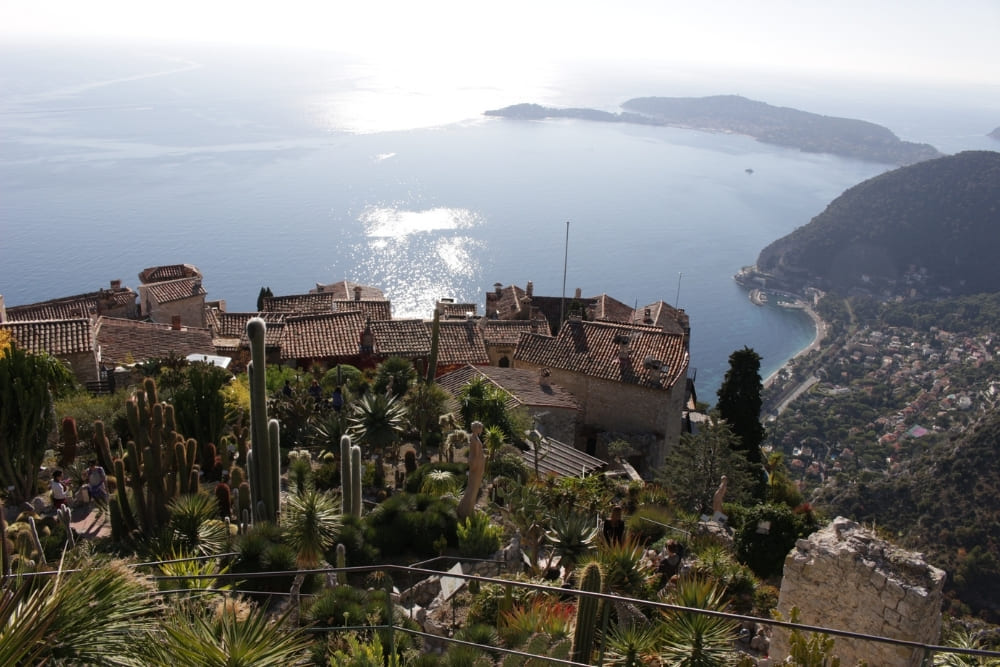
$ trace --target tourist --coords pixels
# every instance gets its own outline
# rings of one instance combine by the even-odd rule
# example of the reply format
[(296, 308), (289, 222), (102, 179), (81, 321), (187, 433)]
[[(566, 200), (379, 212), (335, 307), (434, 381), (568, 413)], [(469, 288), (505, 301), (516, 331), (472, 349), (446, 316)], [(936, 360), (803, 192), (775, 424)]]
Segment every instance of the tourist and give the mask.
[(97, 464), (97, 461), (92, 459), (89, 463), (87, 474), (87, 490), (91, 500), (100, 501), (107, 501), (107, 496), (106, 481), (107, 477), (103, 468)]
[(322, 390), (317, 380), (313, 379), (308, 390), (309, 395), (313, 397), (318, 407), (322, 401)]
[(55, 470), (52, 474), (52, 478), (50, 483), (50, 487), (53, 506), (56, 510), (66, 505), (68, 487), (62, 481), (62, 470)]
[(673, 576), (677, 574), (681, 563), (682, 557), (680, 545), (674, 540), (671, 539), (666, 542), (665, 551), (657, 569), (659, 576), (659, 587), (661, 588), (669, 582)]
[(619, 544), (624, 540), (625, 532), (625, 523), (622, 517), (622, 509), (620, 505), (615, 505), (612, 509), (610, 517), (604, 522), (603, 529), (603, 535), (604, 539), (607, 544)]
[(335, 411), (340, 412), (344, 404), (344, 399), (341, 387), (337, 386), (334, 390), (332, 396), (332, 406)]
[(286, 398), (290, 398), (292, 395), (292, 388), (290, 384), (290, 380), (286, 379), (282, 389), (282, 393)]

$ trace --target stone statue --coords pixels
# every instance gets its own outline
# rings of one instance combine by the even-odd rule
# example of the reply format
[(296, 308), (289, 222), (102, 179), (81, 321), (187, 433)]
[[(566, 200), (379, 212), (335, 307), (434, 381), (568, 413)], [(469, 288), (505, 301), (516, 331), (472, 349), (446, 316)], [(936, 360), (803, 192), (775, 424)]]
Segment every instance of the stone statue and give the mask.
[(457, 508), (457, 516), (460, 522), (472, 516), (479, 493), (485, 470), (485, 455), (480, 436), (483, 431), (483, 426), (482, 422), (474, 421), (471, 426), (472, 431), (469, 439), (468, 472), (468, 480), (466, 488)]
[(723, 514), (722, 513), (723, 504), (728, 482), (727, 478), (724, 474), (721, 478), (719, 486), (713, 496), (712, 505), (713, 515)]

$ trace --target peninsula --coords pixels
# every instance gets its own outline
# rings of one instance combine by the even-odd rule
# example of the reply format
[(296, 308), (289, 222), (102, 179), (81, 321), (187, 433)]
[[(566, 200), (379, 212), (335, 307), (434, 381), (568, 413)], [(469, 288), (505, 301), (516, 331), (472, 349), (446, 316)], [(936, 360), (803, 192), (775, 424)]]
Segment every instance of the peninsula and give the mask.
[(705, 131), (738, 133), (753, 137), (764, 143), (796, 148), (805, 152), (828, 153), (850, 158), (887, 164), (906, 165), (942, 156), (933, 146), (903, 141), (885, 127), (867, 121), (827, 116), (785, 107), (778, 107), (735, 95), (722, 95), (696, 98), (670, 97), (646, 97), (630, 99), (621, 105), (624, 111), (617, 113), (585, 108), (554, 108), (531, 104), (518, 104), (499, 109), (486, 111), (485, 115), (516, 119), (574, 118), (602, 122), (621, 122), (685, 128)]

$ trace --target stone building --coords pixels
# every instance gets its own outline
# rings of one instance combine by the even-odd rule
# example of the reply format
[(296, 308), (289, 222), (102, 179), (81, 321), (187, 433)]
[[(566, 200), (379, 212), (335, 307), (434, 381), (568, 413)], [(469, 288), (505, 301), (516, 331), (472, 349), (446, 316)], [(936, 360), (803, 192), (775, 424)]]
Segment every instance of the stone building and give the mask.
[(99, 382), (100, 376), (98, 350), (95, 340), (93, 321), (86, 317), (73, 319), (46, 320), (34, 321), (11, 321), (0, 324), (0, 328), (9, 331), (13, 340), (19, 348), (31, 353), (46, 353), (66, 363), (78, 381), (84, 384)]
[(170, 324), (102, 317), (98, 320), (95, 337), (101, 353), (101, 361), (105, 366), (127, 365), (153, 359), (162, 359), (169, 356), (184, 357), (193, 354), (214, 356), (216, 352), (211, 331), (206, 328), (186, 327), (177, 322)]
[[(937, 645), (940, 633), (945, 572), (926, 563), (921, 554), (901, 550), (881, 539), (872, 530), (839, 516), (831, 524), (798, 543), (785, 560), (778, 609), (784, 619), (789, 619), (793, 606), (799, 610), (799, 622), (809, 625), (848, 630), (858, 633)], [(862, 660), (871, 665), (922, 665), (923, 656), (921, 650), (885, 643), (835, 637), (834, 652), (846, 666)], [(775, 626), (770, 647), (770, 657), (780, 660), (789, 654), (788, 630)]]
[(513, 358), (514, 368), (532, 370), (573, 394), (580, 403), (583, 413), (582, 429), (574, 443), (589, 454), (608, 458), (600, 437), (602, 433), (636, 434), (638, 442), (652, 435), (652, 442), (635, 462), (641, 471), (647, 472), (661, 464), (669, 448), (679, 440), (687, 389), (688, 351), (684, 335), (666, 332), (655, 326), (621, 324), (610, 322), (591, 322), (573, 318), (568, 320), (555, 337), (532, 334), (522, 335)]
[(138, 311), (136, 302), (137, 294), (129, 288), (122, 285), (121, 280), (111, 280), (109, 288), (83, 294), (59, 298), (25, 305), (8, 307), (0, 310), (0, 321), (32, 321), (89, 318), (93, 320), (100, 316), (127, 318), (136, 318)]
[(510, 410), (523, 410), (532, 418), (533, 426), (547, 437), (566, 443), (574, 443), (582, 424), (582, 411), (578, 400), (570, 392), (540, 376), (537, 371), (491, 366), (479, 366), (467, 365), (437, 378), (437, 383), (452, 395), (453, 401), (449, 408), (453, 413), (459, 410), (458, 398), (463, 387), (475, 379), (481, 378), (506, 392), (509, 397), (506, 406)]
[(138, 288), (140, 316), (156, 323), (202, 328), (206, 328), (205, 313), (205, 298), (207, 293), (202, 284), (202, 274), (195, 266), (184, 264), (148, 267), (139, 273), (140, 284)]

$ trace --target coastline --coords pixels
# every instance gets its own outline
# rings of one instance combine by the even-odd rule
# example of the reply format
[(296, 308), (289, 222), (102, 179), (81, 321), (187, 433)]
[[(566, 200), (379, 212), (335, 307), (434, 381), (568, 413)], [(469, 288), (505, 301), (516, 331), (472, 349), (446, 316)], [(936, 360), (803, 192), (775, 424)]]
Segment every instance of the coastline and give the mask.
[(812, 341), (800, 350), (766, 378), (763, 382), (763, 387), (768, 388), (775, 380), (780, 372), (788, 367), (791, 362), (808, 353), (821, 348), (822, 343), (826, 338), (828, 331), (828, 326), (825, 322), (812, 307), (801, 301), (797, 301), (798, 306), (795, 306), (802, 310), (812, 319), (815, 329), (815, 334)]

